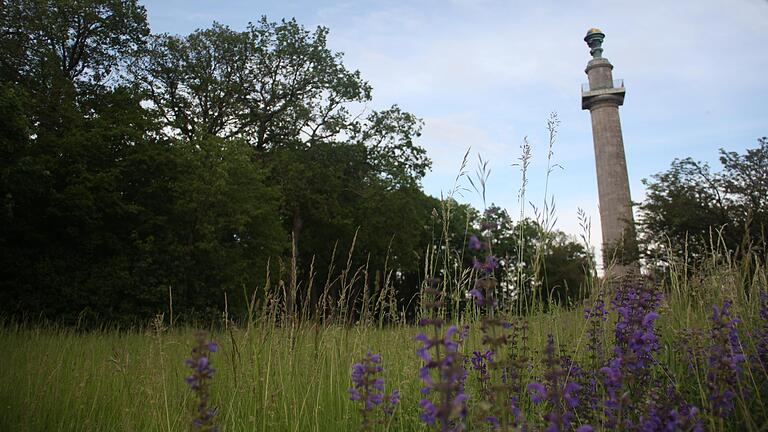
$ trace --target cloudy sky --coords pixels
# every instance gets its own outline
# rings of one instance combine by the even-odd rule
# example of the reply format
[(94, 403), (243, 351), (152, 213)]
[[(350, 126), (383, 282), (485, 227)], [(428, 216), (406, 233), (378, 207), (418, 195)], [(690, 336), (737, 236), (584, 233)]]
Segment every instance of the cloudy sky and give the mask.
[[(216, 21), (238, 30), (265, 14), (272, 21), (294, 17), (308, 29), (320, 25), (330, 28), (329, 46), (344, 53), (344, 62), (349, 69), (358, 69), (374, 88), (373, 110), (396, 104), (424, 119), (425, 125), (420, 142), (433, 161), (433, 170), (422, 182), (427, 193), (437, 196), (451, 189), (465, 150), (472, 147), (472, 169), (479, 154), (491, 163), (487, 200), (507, 208), (513, 216), (519, 214), (520, 171), (514, 164), (520, 156), (520, 146), (526, 136), (534, 151), (526, 196), (538, 206), (543, 202), (547, 157), (547, 117), (556, 111), (561, 122), (554, 150), (555, 162), (564, 168), (552, 173), (548, 190), (556, 202), (559, 229), (578, 234), (577, 208), (582, 208), (592, 217), (592, 243), (600, 243), (598, 204), (589, 112), (580, 110), (580, 84), (587, 81), (583, 70), (590, 56), (583, 38), (588, 28), (599, 27), (606, 35), (604, 55), (614, 64), (614, 79), (625, 79), (626, 101), (620, 111), (633, 200), (642, 201), (644, 191), (641, 180), (668, 168), (671, 160), (688, 156), (717, 165), (718, 148), (737, 151), (756, 146), (757, 138), (768, 134), (768, 0), (521, 1), (479, 0), (351, 1), (311, 0), (298, 1), (158, 0), (145, 2), (152, 31), (185, 34)], [(482, 200), (472, 191), (459, 198), (482, 209)], [(532, 214), (530, 204), (525, 204), (525, 214)]]

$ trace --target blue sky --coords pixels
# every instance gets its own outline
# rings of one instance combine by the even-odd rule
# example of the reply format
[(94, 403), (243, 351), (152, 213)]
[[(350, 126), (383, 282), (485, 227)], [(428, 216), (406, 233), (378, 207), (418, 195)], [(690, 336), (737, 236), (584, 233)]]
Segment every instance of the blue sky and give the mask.
[[(526, 136), (534, 149), (527, 197), (539, 206), (544, 199), (547, 146), (546, 122), (550, 112), (556, 111), (561, 122), (554, 150), (555, 162), (564, 167), (551, 175), (549, 190), (555, 197), (558, 220), (556, 227), (570, 233), (578, 234), (577, 208), (583, 208), (592, 219), (592, 243), (598, 246), (600, 239), (597, 192), (589, 112), (580, 110), (580, 84), (587, 81), (583, 70), (590, 56), (583, 38), (588, 28), (599, 27), (606, 35), (604, 55), (614, 64), (614, 79), (624, 79), (627, 94), (620, 112), (633, 200), (640, 201), (645, 193), (640, 180), (668, 168), (674, 158), (691, 157), (717, 165), (718, 148), (737, 151), (756, 146), (756, 139), (768, 134), (768, 0), (626, 1), (539, 1), (455, 0), (393, 1), (240, 1), (164, 0), (145, 2), (152, 31), (185, 34), (216, 21), (238, 30), (265, 14), (272, 21), (294, 17), (308, 29), (320, 25), (330, 28), (329, 47), (345, 53), (344, 62), (349, 69), (358, 69), (374, 88), (372, 109), (383, 109), (395, 103), (425, 120), (425, 125), (420, 142), (433, 161), (433, 169), (422, 182), (427, 193), (437, 196), (451, 188), (465, 150), (472, 146), (472, 169), (479, 153), (490, 162), (491, 170), (487, 199), (519, 215), (520, 170), (512, 165), (520, 155), (520, 146)], [(474, 192), (467, 192), (459, 199), (482, 209), (482, 202)]]

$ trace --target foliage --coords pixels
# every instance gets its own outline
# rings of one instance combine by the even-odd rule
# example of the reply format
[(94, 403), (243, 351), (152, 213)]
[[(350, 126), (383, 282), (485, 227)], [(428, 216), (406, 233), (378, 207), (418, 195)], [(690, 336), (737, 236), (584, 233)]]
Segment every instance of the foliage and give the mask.
[(674, 161), (669, 170), (652, 176), (652, 180), (642, 180), (647, 188), (646, 200), (639, 206), (641, 212), (640, 237), (647, 256), (656, 260), (682, 259), (688, 256), (695, 259), (700, 258), (712, 243), (719, 244), (728, 251), (748, 254), (750, 250), (765, 251), (765, 229), (768, 224), (768, 175), (768, 138), (759, 138), (757, 148), (748, 149), (742, 154), (720, 150), (721, 172), (712, 172), (709, 165), (689, 158)]
[(0, 20), (4, 37), (0, 45), (0, 110), (2, 117), (0, 198), (4, 214), (0, 237), (3, 311), (15, 315), (32, 314), (67, 322), (104, 320), (131, 322), (175, 307), (176, 316), (192, 318), (232, 306), (233, 314), (244, 313), (247, 300), (264, 300), (261, 287), (272, 270), (282, 279), (286, 262), (293, 261), (293, 280), (334, 280), (336, 250), (357, 248), (348, 269), (367, 268), (366, 276), (332, 286), (327, 294), (313, 285), (303, 307), (313, 310), (323, 293), (330, 302), (349, 296), (353, 307), (371, 278), (406, 287), (419, 280), (419, 251), (426, 249), (432, 200), (421, 191), (419, 183), (431, 163), (416, 142), (422, 121), (396, 106), (376, 112), (362, 106), (371, 100), (371, 86), (342, 64), (342, 55), (327, 48), (328, 28), (306, 29), (293, 20), (274, 23), (262, 18), (242, 32), (217, 24), (185, 36), (149, 35), (145, 9), (132, 0), (53, 1), (19, 0), (3, 3)]
[(498, 258), (498, 269), (494, 272), (499, 284), (502, 303), (505, 298), (520, 298), (520, 294), (529, 297), (534, 296), (545, 308), (549, 301), (566, 305), (582, 299), (587, 293), (584, 286), (585, 276), (590, 270), (591, 255), (584, 246), (561, 231), (552, 229), (547, 230), (537, 221), (530, 219), (514, 222), (505, 210), (492, 204), (485, 211), (481, 220), (474, 228), (490, 243), (490, 252)]
[[(416, 316), (418, 290), (423, 278), (464, 268), (470, 258), (464, 251), (468, 233), (490, 234), (500, 260), (496, 276), (508, 294), (520, 289), (568, 303), (577, 297), (585, 251), (562, 234), (545, 230), (529, 220), (514, 224), (504, 210), (493, 206), (484, 217), (498, 227), (491, 234), (473, 207), (427, 196), (419, 186), (431, 163), (418, 143), (423, 121), (397, 106), (370, 111), (371, 86), (327, 45), (328, 28), (306, 29), (294, 20), (271, 22), (264, 17), (239, 32), (218, 23), (185, 36), (150, 35), (143, 6), (130, 0), (5, 1), (0, 18), (4, 37), (0, 44), (0, 126), (0, 204), (3, 224), (0, 228), (0, 298), (3, 312), (16, 317), (33, 316), (71, 323), (109, 321), (134, 322), (164, 311), (189, 320), (224, 311), (240, 317), (257, 302), (287, 300), (284, 314), (319, 314), (342, 303), (347, 310), (338, 319), (350, 323), (367, 314), (373, 297), (382, 319), (385, 305), (390, 319)], [(467, 303), (467, 295), (456, 282), (447, 301), (452, 309)], [(278, 294), (267, 292), (272, 281), (285, 288)], [(525, 231), (526, 242), (519, 242), (519, 231)]]

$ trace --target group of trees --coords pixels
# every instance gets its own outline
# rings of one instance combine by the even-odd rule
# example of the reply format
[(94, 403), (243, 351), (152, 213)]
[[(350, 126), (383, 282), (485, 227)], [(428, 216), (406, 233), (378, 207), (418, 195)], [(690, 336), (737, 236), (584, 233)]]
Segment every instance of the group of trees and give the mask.
[[(151, 35), (144, 10), (135, 0), (88, 0), (66, 1), (10, 0), (0, 2), (0, 302), (3, 315), (26, 315), (73, 321), (87, 313), (109, 320), (142, 320), (168, 308), (170, 294), (179, 314), (209, 314), (224, 307), (224, 296), (239, 305), (272, 274), (273, 279), (289, 277), (306, 292), (301, 298), (312, 311), (322, 296), (339, 297), (338, 268), (367, 269), (355, 282), (379, 289), (384, 279), (392, 284), (399, 310), (413, 309), (423, 278), (443, 275), (452, 266), (470, 267), (472, 254), (466, 249), (468, 234), (478, 234), (489, 242), (500, 263), (495, 272), (503, 296), (539, 290), (539, 297), (565, 302), (575, 299), (591, 266), (591, 253), (575, 241), (532, 220), (513, 221), (504, 210), (493, 205), (482, 214), (468, 206), (424, 195), (419, 182), (431, 165), (425, 151), (413, 141), (420, 135), (421, 120), (396, 106), (376, 112), (367, 109), (372, 89), (357, 71), (350, 71), (326, 44), (327, 28), (309, 31), (293, 20), (274, 23), (263, 18), (240, 32), (218, 24), (185, 36)], [(647, 181), (648, 196), (641, 205), (640, 241), (650, 262), (704, 254), (713, 237), (729, 250), (765, 254), (765, 229), (768, 217), (768, 138), (743, 154), (721, 151), (722, 172), (713, 173), (707, 165), (688, 159), (674, 161), (671, 168)]]
[(719, 161), (722, 166), (720, 172), (713, 172), (708, 164), (688, 158), (673, 161), (669, 170), (654, 175), (650, 180), (644, 180), (647, 190), (646, 199), (639, 206), (641, 243), (645, 251), (645, 258), (650, 265), (664, 265), (674, 260), (696, 262), (714, 253), (725, 254), (736, 254), (745, 259), (766, 261), (766, 236), (768, 228), (768, 138), (764, 137), (757, 140), (757, 146), (746, 150), (743, 154), (721, 150)]
[[(324, 281), (333, 281), (333, 264), (355, 243), (351, 266), (367, 266), (367, 278), (389, 269), (402, 309), (411, 304), (423, 278), (424, 252), (445, 233), (437, 211), (447, 203), (422, 193), (419, 182), (431, 165), (424, 150), (413, 142), (420, 134), (421, 120), (396, 106), (376, 112), (366, 108), (372, 89), (358, 72), (345, 68), (341, 56), (327, 48), (325, 27), (310, 32), (293, 20), (274, 23), (263, 18), (240, 32), (218, 24), (185, 36), (151, 35), (144, 10), (135, 0), (88, 0), (66, 1), (10, 0), (0, 3), (0, 253), (0, 301), (4, 314), (39, 316), (71, 322), (86, 313), (108, 320), (143, 320), (168, 307), (170, 293), (179, 314), (209, 314), (223, 308), (226, 293), (233, 307), (264, 283), (269, 269), (275, 279), (289, 272), (292, 259), (311, 303), (317, 303)], [(581, 283), (574, 273), (564, 276), (556, 259), (580, 267), (588, 252), (558, 233), (550, 257), (548, 290)], [(470, 207), (455, 205), (468, 222), (451, 226), (451, 254), (462, 257), (468, 231), (477, 231), (480, 218)], [(509, 267), (518, 255), (508, 233), (497, 237)], [(530, 232), (541, 232), (532, 221)]]

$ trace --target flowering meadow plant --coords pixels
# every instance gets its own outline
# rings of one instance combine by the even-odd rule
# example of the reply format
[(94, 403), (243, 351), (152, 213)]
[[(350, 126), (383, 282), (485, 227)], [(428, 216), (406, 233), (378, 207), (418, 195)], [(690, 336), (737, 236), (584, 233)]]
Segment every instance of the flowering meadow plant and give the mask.
[(740, 389), (739, 380), (744, 379), (742, 375), (744, 362), (746, 358), (742, 351), (737, 328), (739, 320), (731, 315), (730, 309), (732, 304), (731, 300), (726, 300), (721, 307), (713, 306), (711, 334), (711, 343), (708, 358), (707, 386), (709, 391), (709, 400), (713, 414), (721, 418), (726, 417), (734, 408), (734, 401)]
[[(499, 303), (496, 301), (497, 283), (493, 273), (499, 262), (490, 249), (490, 242), (484, 244), (473, 234), (469, 241), (469, 248), (473, 255), (474, 269), (478, 274), (474, 287), (469, 293), (482, 315), (480, 326), (485, 353), (475, 352), (472, 361), (473, 370), (479, 374), (480, 391), (477, 418), (479, 422), (485, 423), (494, 430), (506, 431), (516, 429), (521, 422), (518, 393), (521, 364), (517, 344), (518, 340), (516, 332), (518, 328), (512, 323), (502, 319), (497, 309)], [(485, 253), (482, 264), (477, 255)]]
[(424, 306), (429, 316), (421, 319), (419, 325), (425, 330), (414, 337), (422, 345), (415, 351), (424, 363), (418, 374), (423, 384), (421, 392), (424, 397), (419, 402), (421, 413), (420, 417), (423, 422), (437, 430), (444, 432), (464, 431), (468, 396), (465, 392), (464, 384), (466, 376), (463, 354), (459, 351), (460, 337), (458, 326), (450, 325), (443, 331), (444, 319), (439, 317), (439, 311), (443, 304), (440, 300), (439, 280), (431, 278), (424, 290)]
[(196, 399), (196, 404), (193, 417), (191, 424), (192, 430), (204, 432), (213, 432), (218, 430), (214, 423), (215, 410), (210, 407), (210, 381), (212, 380), (215, 370), (211, 364), (210, 355), (218, 350), (218, 345), (213, 341), (208, 339), (207, 333), (203, 332), (196, 333), (196, 345), (192, 348), (191, 357), (184, 362), (191, 369), (192, 373), (186, 377), (186, 382), (195, 395)]
[(386, 419), (379, 414), (383, 413), (387, 417), (392, 415), (400, 399), (399, 393), (397, 389), (388, 394), (385, 393), (384, 380), (380, 375), (383, 371), (381, 355), (368, 352), (361, 362), (352, 365), (351, 379), (353, 386), (349, 388), (349, 399), (360, 403), (360, 411), (362, 419), (360, 431), (372, 431), (375, 425), (385, 423)]
[[(573, 410), (579, 405), (579, 394), (582, 387), (573, 378), (571, 373), (573, 366), (567, 359), (556, 356), (554, 338), (550, 333), (544, 351), (544, 369), (543, 382), (530, 382), (526, 388), (532, 393), (531, 400), (535, 403), (548, 402), (549, 410), (544, 416), (546, 426), (545, 431), (550, 432), (568, 431), (572, 429), (572, 424), (574, 420)], [(578, 428), (582, 431), (592, 431), (591, 426), (583, 425)], [(563, 368), (564, 364), (568, 368)]]

